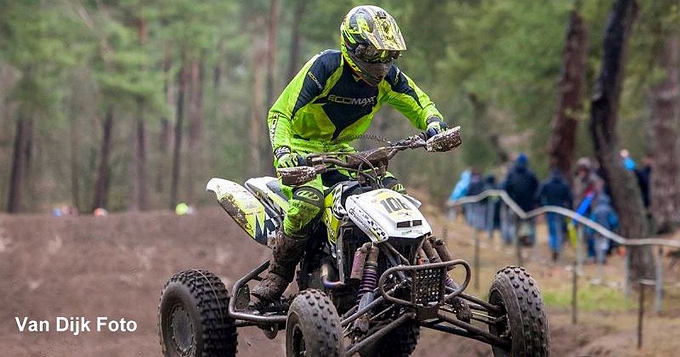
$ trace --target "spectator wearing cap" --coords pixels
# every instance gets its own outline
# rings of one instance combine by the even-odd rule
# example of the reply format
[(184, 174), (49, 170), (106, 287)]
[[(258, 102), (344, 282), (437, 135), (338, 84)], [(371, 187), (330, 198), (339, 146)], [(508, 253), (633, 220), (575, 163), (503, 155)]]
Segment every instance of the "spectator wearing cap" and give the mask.
[[(578, 209), (585, 202), (590, 202), (598, 193), (603, 191), (604, 182), (595, 171), (590, 159), (586, 157), (581, 157), (577, 162), (576, 175), (573, 184), (573, 188), (574, 208)], [(581, 207), (586, 211), (578, 213), (582, 214), (586, 214), (590, 211), (589, 207)]]

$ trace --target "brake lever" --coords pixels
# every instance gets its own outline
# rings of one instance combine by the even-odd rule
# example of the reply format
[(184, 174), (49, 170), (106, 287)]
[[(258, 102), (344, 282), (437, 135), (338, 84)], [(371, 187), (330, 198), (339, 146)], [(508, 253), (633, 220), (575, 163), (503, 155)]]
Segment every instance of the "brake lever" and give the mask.
[(424, 132), (402, 139), (391, 145), (393, 147), (399, 147), (416, 148), (425, 146), (426, 142), (426, 136)]

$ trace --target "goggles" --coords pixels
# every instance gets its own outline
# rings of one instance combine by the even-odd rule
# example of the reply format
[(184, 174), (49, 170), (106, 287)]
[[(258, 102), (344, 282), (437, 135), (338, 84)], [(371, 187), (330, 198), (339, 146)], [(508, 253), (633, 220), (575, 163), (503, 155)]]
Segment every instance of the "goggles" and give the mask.
[(378, 50), (373, 45), (367, 44), (359, 44), (354, 51), (354, 55), (359, 59), (365, 62), (370, 63), (388, 63), (396, 59), (400, 56), (400, 51)]

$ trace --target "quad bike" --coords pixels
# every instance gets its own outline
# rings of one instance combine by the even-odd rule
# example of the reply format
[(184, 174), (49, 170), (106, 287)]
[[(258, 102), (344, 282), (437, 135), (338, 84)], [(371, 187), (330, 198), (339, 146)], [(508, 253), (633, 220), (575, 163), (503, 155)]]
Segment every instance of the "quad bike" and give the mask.
[[(467, 261), (452, 258), (444, 242), (433, 236), (431, 226), (419, 210), (420, 202), (408, 195), (383, 188), (381, 182), (390, 159), (405, 149), (425, 148), (429, 152), (450, 151), (461, 144), (460, 128), (456, 127), (425, 140), (422, 133), (376, 149), (352, 153), (323, 153), (306, 156), (306, 165), (278, 171), (284, 185), (294, 185), (306, 182), (320, 174), (343, 170), (354, 173), (356, 178), (335, 183), (325, 191), (325, 207), (318, 222), (314, 226), (297, 273), (298, 292), (270, 304), (250, 301), (249, 283), (260, 281), (270, 262), (263, 263), (234, 283), (232, 297), (216, 274), (203, 270), (189, 270), (175, 274), (163, 288), (159, 308), (159, 324), (161, 343), (165, 356), (235, 356), (237, 352), (237, 328), (257, 326), (271, 339), (284, 329), (286, 356), (410, 356), (416, 347), (422, 328), (428, 328), (477, 340), (489, 344), (495, 356), (548, 356), (550, 348), (548, 325), (540, 290), (533, 278), (522, 267), (505, 267), (497, 272), (491, 284), (487, 301), (464, 293), (472, 275)], [(212, 178), (206, 188), (215, 194), (220, 204), (251, 238), (263, 245), (271, 244), (288, 205), (277, 178), (260, 177), (247, 180), (244, 186), (224, 179)], [(455, 283), (453, 277), (459, 277), (460, 284)]]

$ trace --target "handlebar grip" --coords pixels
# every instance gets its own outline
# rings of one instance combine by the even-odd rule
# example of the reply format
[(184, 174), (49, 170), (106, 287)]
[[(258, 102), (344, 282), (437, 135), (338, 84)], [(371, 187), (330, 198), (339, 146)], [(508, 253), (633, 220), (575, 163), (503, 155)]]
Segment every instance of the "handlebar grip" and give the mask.
[(317, 171), (315, 167), (309, 166), (297, 166), (299, 167), (285, 168), (278, 169), (278, 173), (281, 178), (281, 184), (288, 186), (295, 186), (300, 185), (315, 179), (317, 175)]

